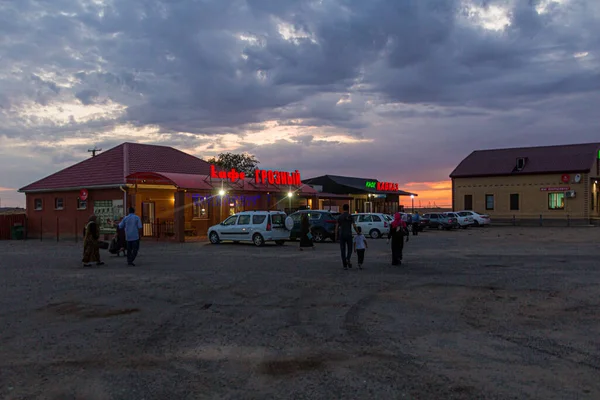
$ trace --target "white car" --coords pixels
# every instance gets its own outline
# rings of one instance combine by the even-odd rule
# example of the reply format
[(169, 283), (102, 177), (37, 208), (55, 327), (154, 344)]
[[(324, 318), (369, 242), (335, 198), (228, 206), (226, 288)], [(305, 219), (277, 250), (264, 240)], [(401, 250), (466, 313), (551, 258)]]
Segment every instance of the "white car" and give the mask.
[(464, 211), (455, 212), (460, 216), (465, 217), (472, 217), (474, 226), (484, 226), (489, 225), (491, 224), (491, 220), (489, 215), (485, 214), (480, 214), (476, 212), (468, 210), (464, 210)]
[(385, 214), (375, 213), (358, 213), (351, 215), (354, 221), (357, 226), (361, 227), (362, 232), (365, 236), (369, 236), (374, 239), (380, 238), (381, 236), (386, 234), (389, 230), (389, 220)]
[(211, 226), (208, 230), (207, 234), (209, 239), (212, 244), (218, 244), (223, 241), (244, 242), (251, 242), (258, 246), (263, 246), (265, 242), (272, 241), (279, 245), (283, 245), (290, 236), (290, 231), (286, 226), (286, 214), (279, 211), (245, 211), (229, 217), (218, 225)]
[(460, 215), (460, 213), (454, 212), (445, 212), (444, 215), (445, 215), (456, 218), (458, 222), (460, 228), (465, 229), (472, 225), (474, 225), (474, 219), (472, 216), (468, 215)]

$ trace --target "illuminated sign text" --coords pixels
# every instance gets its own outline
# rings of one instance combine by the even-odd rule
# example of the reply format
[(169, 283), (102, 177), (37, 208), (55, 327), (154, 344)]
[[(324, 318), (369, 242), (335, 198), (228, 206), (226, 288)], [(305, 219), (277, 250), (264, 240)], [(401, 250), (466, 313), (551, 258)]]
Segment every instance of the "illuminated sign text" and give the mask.
[(385, 182), (381, 182), (367, 181), (365, 185), (365, 187), (375, 189), (379, 191), (399, 191), (399, 186), (397, 183)]
[(243, 180), (245, 177), (245, 173), (243, 172), (239, 172), (232, 168), (230, 171), (217, 171), (214, 165), (211, 165), (210, 173), (210, 177), (216, 179), (228, 179), (234, 182), (241, 179)]
[(301, 181), (301, 176), (297, 169), (294, 173), (290, 173), (281, 171), (263, 170), (256, 169), (254, 174), (256, 183), (259, 184), (284, 185), (294, 185), (298, 186), (302, 184)]

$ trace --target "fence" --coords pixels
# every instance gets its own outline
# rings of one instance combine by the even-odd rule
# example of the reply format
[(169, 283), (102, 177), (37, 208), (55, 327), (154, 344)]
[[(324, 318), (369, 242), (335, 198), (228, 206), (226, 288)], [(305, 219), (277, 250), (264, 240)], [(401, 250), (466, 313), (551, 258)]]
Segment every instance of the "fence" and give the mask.
[(22, 226), (26, 229), (26, 214), (8, 214), (6, 215), (0, 215), (0, 240), (9, 240), (13, 238), (11, 236), (12, 230), (15, 226)]
[[(61, 242), (71, 241), (78, 242), (83, 239), (85, 226), (87, 223), (87, 219), (83, 220), (76, 218), (62, 218), (36, 217), (29, 219), (25, 239), (45, 241), (49, 240), (54, 241)], [(143, 223), (142, 237), (146, 238), (150, 238), (158, 240), (165, 239), (165, 240), (174, 239), (174, 222), (171, 220), (156, 220), (156, 222), (148, 223)], [(101, 231), (100, 240), (110, 240), (117, 231), (112, 232)]]

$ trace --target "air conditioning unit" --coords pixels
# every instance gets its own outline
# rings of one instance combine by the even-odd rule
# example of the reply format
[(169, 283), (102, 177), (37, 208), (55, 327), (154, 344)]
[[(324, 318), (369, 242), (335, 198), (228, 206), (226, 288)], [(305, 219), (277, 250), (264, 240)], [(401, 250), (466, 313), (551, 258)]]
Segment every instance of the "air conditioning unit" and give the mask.
[(566, 191), (565, 194), (567, 198), (575, 198), (576, 196), (576, 194), (574, 190), (568, 190), (570, 191)]

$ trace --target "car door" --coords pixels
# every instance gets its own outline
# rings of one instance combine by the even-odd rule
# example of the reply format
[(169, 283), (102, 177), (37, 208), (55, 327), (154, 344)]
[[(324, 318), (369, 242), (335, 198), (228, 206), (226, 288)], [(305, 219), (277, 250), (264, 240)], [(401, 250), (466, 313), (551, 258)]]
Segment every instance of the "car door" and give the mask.
[(274, 240), (282, 240), (289, 239), (290, 234), (285, 227), (286, 214), (280, 213), (275, 212), (270, 214), (271, 220), (272, 232), (272, 236)]
[(387, 229), (387, 224), (383, 216), (377, 215), (373, 214), (375, 215), (372, 215), (372, 223), (373, 228), (374, 228), (378, 229), (381, 234), (384, 234), (388, 228)]
[(222, 240), (237, 240), (231, 237), (236, 234), (234, 230), (238, 217), (239, 216), (235, 215), (229, 217), (219, 225), (219, 235)]
[(251, 240), (252, 236), (251, 218), (251, 214), (243, 214), (239, 216), (237, 221), (233, 229), (232, 240), (241, 241), (247, 241)]
[(373, 225), (372, 216), (369, 214), (361, 214), (358, 219), (358, 223), (357, 225), (361, 227), (362, 232), (364, 235), (368, 235), (371, 230)]

